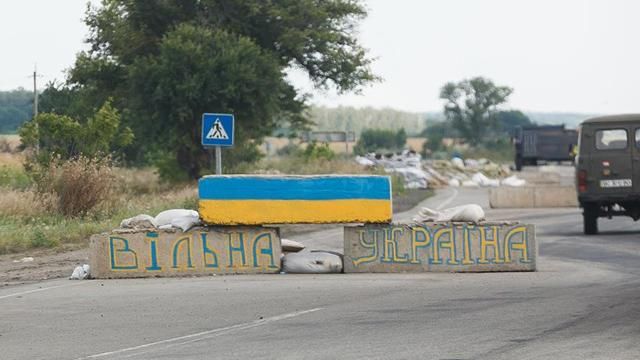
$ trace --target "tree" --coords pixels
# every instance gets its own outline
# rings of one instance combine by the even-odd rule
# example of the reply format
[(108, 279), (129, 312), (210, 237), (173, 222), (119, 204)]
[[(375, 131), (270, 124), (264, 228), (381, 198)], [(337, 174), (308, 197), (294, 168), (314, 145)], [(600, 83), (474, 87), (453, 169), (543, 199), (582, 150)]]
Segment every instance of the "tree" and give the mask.
[(386, 129), (364, 129), (361, 134), (354, 148), (354, 152), (359, 155), (363, 155), (367, 153), (381, 150), (388, 151), (394, 151), (402, 149), (406, 144), (407, 136), (405, 130), (401, 129), (396, 132)]
[(12, 91), (0, 91), (0, 134), (5, 133), (15, 133), (20, 126), (26, 121), (32, 117), (33, 101), (33, 93), (20, 88)]
[(496, 119), (498, 124), (499, 130), (508, 134), (513, 135), (516, 128), (526, 126), (530, 126), (534, 124), (525, 114), (520, 111), (516, 110), (510, 110), (508, 111), (499, 111), (496, 115)]
[(120, 125), (120, 115), (108, 99), (92, 117), (79, 121), (68, 116), (51, 113), (39, 113), (34, 120), (26, 123), (20, 128), (21, 141), (23, 145), (33, 147), (38, 146), (39, 150), (35, 159), (28, 159), (46, 167), (54, 156), (64, 160), (72, 159), (81, 156), (91, 158), (114, 154), (132, 142), (133, 134), (129, 128)]
[(354, 29), (358, 21), (366, 16), (365, 8), (359, 0), (286, 0), (274, 1), (252, 0), (103, 0), (100, 8), (89, 7), (85, 21), (90, 29), (90, 50), (79, 54), (67, 80), (67, 88), (79, 91), (83, 106), (74, 107), (85, 110), (110, 98), (121, 112), (123, 120), (136, 134), (130, 157), (139, 160), (140, 154), (152, 152), (172, 156), (180, 170), (192, 178), (200, 176), (207, 163), (207, 157), (199, 145), (200, 117), (206, 111), (234, 112), (237, 120), (235, 148), (225, 152), (224, 162), (255, 160), (258, 154), (255, 144), (279, 126), (285, 125), (294, 129), (305, 129), (310, 123), (306, 116), (308, 98), (286, 81), (286, 69), (293, 67), (303, 69), (318, 88), (335, 88), (338, 92), (359, 91), (361, 87), (379, 79), (368, 69), (372, 61), (354, 37)]
[(470, 79), (455, 83), (451, 82), (444, 85), (441, 90), (439, 97), (445, 101), (444, 110), (444, 115), (460, 133), (463, 137), (473, 145), (477, 145), (482, 142), (489, 130), (496, 125), (496, 114), (498, 106), (505, 103), (513, 90), (509, 87), (496, 85), (490, 80), (480, 77)]

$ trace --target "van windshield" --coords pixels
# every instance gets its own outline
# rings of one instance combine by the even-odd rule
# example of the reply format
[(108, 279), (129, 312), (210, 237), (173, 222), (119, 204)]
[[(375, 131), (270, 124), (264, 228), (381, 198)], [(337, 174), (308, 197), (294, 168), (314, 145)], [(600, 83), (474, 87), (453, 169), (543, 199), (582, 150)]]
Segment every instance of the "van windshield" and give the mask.
[[(606, 130), (600, 130), (596, 131), (596, 148), (599, 150), (625, 149), (627, 146), (627, 131), (623, 129), (608, 129)], [(637, 138), (637, 132), (636, 134), (636, 140)]]

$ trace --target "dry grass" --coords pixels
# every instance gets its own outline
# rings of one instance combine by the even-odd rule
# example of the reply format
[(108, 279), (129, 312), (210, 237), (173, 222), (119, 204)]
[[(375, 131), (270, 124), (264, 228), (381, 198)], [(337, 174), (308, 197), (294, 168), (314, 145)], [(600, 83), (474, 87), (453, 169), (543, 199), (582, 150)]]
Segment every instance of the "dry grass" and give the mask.
[(0, 153), (16, 153), (21, 142), (20, 141), (20, 137), (17, 135), (0, 135)]
[[(301, 159), (293, 159), (290, 157), (275, 157), (261, 161), (253, 170), (246, 172), (261, 173), (303, 174), (372, 174), (371, 170), (356, 163), (351, 158), (338, 158), (330, 160), (320, 159), (308, 162)], [(239, 169), (247, 171), (247, 169)]]
[(55, 199), (52, 194), (41, 194), (31, 189), (23, 191), (10, 189), (0, 189), (0, 217), (6, 217), (29, 218), (51, 215), (52, 210), (55, 206)]

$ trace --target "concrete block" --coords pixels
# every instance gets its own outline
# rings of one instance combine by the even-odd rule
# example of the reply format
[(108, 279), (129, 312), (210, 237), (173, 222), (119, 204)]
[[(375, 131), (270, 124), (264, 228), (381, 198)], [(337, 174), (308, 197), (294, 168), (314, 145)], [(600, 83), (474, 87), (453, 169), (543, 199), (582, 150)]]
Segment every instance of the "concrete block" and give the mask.
[(534, 207), (541, 208), (564, 207), (578, 207), (577, 193), (574, 185), (570, 185), (566, 186), (555, 186), (537, 187), (534, 196)]
[(91, 236), (90, 255), (91, 275), (96, 278), (164, 277), (212, 274), (267, 273), (278, 273), (280, 269), (281, 244), (277, 228), (247, 227), (217, 227), (215, 228), (196, 228), (187, 232), (173, 231), (120, 231)]
[(489, 191), (489, 200), (491, 208), (530, 208), (534, 207), (535, 189), (534, 187), (509, 187), (504, 186), (496, 188), (491, 188)]
[(521, 187), (507, 187), (491, 188), (489, 194), (491, 208), (545, 208), (568, 207), (578, 207), (577, 196), (575, 186), (571, 185), (550, 185), (544, 186), (531, 187), (527, 186)]
[(199, 182), (199, 212), (204, 222), (210, 225), (250, 225), (300, 223), (387, 223), (392, 219), (391, 185), (389, 176), (367, 176), (345, 175), (315, 176), (279, 176), (233, 175), (231, 176), (209, 176), (201, 178)]
[(373, 224), (361, 226), (348, 226), (344, 228), (344, 273), (381, 272), (385, 273), (406, 272), (486, 272), (509, 271), (535, 271), (538, 251), (534, 225), (495, 223), (488, 222), (479, 224), (455, 223), (436, 223), (407, 225), (399, 224)]

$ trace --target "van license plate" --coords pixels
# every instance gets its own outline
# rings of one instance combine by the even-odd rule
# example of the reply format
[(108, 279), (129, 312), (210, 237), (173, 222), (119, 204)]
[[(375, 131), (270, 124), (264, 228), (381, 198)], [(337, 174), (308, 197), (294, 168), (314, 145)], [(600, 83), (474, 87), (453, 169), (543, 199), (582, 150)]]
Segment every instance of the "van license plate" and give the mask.
[(632, 180), (630, 179), (616, 179), (614, 180), (601, 180), (600, 183), (600, 187), (605, 188), (629, 187), (632, 187)]

